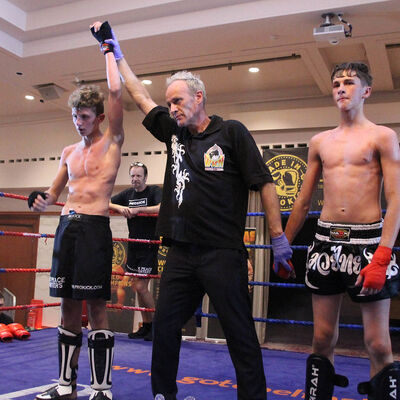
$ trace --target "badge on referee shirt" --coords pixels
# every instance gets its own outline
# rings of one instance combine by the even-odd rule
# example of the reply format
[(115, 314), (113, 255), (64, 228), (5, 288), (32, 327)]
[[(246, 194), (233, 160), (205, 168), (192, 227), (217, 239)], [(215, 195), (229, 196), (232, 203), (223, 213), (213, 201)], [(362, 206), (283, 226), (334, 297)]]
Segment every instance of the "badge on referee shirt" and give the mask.
[(216, 144), (213, 145), (213, 146), (208, 149), (204, 155), (204, 162), (205, 170), (208, 171), (223, 171), (224, 169), (224, 162), (225, 156), (221, 148)]

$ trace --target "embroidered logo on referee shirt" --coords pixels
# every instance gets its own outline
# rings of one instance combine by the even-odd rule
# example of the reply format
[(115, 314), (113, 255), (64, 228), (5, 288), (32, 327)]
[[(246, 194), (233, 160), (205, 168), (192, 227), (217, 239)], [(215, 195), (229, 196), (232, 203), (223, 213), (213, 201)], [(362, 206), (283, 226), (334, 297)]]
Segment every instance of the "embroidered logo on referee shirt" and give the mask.
[(350, 239), (350, 234), (351, 230), (350, 228), (336, 227), (331, 227), (330, 230), (330, 240), (334, 240), (349, 241)]
[(204, 155), (204, 162), (205, 170), (208, 171), (223, 171), (224, 169), (224, 164), (225, 156), (221, 148), (216, 144), (213, 145), (213, 146), (208, 149)]
[(176, 194), (176, 199), (178, 202), (178, 209), (183, 201), (183, 196), (186, 184), (186, 182), (190, 182), (190, 176), (188, 171), (184, 168), (182, 168), (183, 160), (183, 156), (185, 153), (185, 148), (183, 144), (179, 143), (178, 139), (176, 135), (172, 135), (171, 140), (171, 145), (173, 162), (171, 168), (176, 180), (176, 185), (174, 191)]

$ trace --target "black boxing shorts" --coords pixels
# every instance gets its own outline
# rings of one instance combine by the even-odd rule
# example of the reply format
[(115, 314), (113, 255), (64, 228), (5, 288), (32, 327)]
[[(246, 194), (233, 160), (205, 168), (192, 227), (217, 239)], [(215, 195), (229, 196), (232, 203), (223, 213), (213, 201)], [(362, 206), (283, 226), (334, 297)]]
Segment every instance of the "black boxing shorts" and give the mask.
[(112, 236), (109, 224), (109, 218), (104, 216), (71, 213), (61, 216), (55, 237), (51, 272), (49, 285), (50, 289), (50, 295), (54, 297), (70, 298), (79, 300), (101, 298), (109, 301), (111, 294), (110, 287), (112, 267), (112, 257), (113, 253)]
[(354, 286), (362, 268), (366, 267), (371, 261), (374, 253), (379, 244), (383, 221), (369, 224), (350, 224), (326, 222), (318, 220), (317, 228), (314, 241), (308, 249), (305, 282), (307, 289), (313, 293), (321, 295), (332, 295), (347, 292), (354, 302), (370, 302), (396, 296), (400, 286), (400, 274), (396, 254), (392, 254), (391, 261), (386, 272), (386, 281), (382, 290), (374, 295), (364, 295), (360, 294), (362, 286)]
[(144, 244), (144, 245), (129, 246), (128, 257), (126, 267), (127, 272), (133, 273), (144, 274), (149, 274), (154, 275), (158, 274), (157, 259), (158, 249), (158, 245), (148, 245)]

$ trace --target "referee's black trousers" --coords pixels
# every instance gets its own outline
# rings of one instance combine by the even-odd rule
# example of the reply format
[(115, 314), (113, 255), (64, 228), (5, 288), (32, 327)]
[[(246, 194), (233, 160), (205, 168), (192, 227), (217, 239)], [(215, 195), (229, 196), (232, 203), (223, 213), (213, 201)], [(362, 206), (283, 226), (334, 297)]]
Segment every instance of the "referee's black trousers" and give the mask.
[(169, 250), (160, 285), (160, 291), (153, 323), (154, 329), (151, 377), (153, 394), (163, 394), (166, 400), (175, 400), (177, 392), (176, 382), (181, 341), (181, 331), (184, 325), (194, 313), (206, 292), (214, 306), (225, 335), (231, 358), (236, 372), (237, 386), (237, 399), (242, 400), (266, 400), (266, 384), (263, 367), (262, 356), (255, 330), (248, 291), (247, 261), (245, 250), (224, 249), (188, 244), (178, 245), (174, 243)]

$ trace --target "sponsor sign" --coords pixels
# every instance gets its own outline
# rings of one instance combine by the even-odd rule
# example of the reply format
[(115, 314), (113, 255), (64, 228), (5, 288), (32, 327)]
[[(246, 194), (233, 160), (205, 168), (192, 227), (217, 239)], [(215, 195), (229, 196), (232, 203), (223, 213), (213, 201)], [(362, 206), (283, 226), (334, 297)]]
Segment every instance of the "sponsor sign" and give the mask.
[[(294, 202), (297, 197), (302, 185), (307, 166), (307, 162), (308, 148), (289, 148), (285, 149), (264, 149), (263, 158), (270, 171), (275, 183), (281, 211), (291, 211), (293, 207)], [(323, 203), (323, 181), (320, 179), (313, 194), (310, 211), (321, 211)]]

